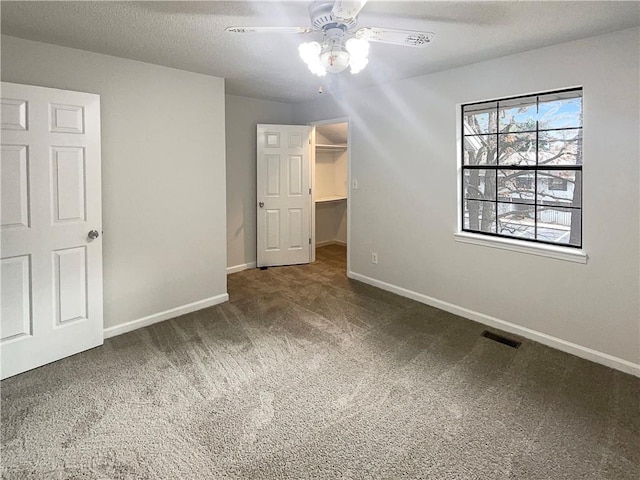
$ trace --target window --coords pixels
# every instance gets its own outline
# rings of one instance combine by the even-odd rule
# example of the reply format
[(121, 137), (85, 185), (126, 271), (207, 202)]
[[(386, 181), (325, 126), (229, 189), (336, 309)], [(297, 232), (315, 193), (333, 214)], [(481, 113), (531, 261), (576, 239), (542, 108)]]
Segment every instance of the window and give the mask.
[(582, 88), (561, 91), (462, 105), (462, 118), (462, 230), (485, 235), (514, 238), (535, 242), (576, 247), (582, 246)]

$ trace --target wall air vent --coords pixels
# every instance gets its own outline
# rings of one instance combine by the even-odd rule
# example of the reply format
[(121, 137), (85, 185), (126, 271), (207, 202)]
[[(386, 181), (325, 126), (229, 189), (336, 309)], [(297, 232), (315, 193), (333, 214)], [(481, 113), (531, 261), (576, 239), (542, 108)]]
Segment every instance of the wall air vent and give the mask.
[(486, 330), (480, 335), (489, 339), (516, 349), (521, 345), (521, 342), (490, 332)]

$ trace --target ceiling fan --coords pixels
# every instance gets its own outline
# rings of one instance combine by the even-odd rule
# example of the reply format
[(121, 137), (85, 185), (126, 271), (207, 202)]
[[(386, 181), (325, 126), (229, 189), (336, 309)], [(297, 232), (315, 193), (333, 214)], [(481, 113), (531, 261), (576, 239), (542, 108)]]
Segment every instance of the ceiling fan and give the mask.
[(357, 16), (368, 0), (316, 0), (309, 5), (309, 12), (312, 27), (261, 27), (239, 26), (227, 27), (225, 31), (244, 34), (277, 33), (307, 34), (317, 32), (323, 32), (323, 42), (303, 42), (299, 47), (299, 54), (312, 73), (322, 77), (327, 73), (339, 73), (350, 67), (351, 73), (358, 73), (368, 64), (369, 41), (412, 47), (426, 47), (431, 41), (434, 34), (429, 32), (373, 27), (365, 27), (355, 30), (357, 23)]

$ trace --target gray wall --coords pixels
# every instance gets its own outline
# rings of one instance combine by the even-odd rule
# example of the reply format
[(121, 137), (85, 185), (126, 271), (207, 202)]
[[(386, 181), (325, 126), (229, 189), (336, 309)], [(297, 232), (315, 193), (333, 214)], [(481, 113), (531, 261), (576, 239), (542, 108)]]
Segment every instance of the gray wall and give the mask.
[(243, 97), (226, 95), (227, 165), (227, 266), (232, 268), (247, 265), (255, 266), (256, 258), (256, 125), (260, 123), (271, 124), (291, 124), (293, 107), (289, 104)]
[[(471, 318), (495, 318), (517, 326), (517, 330), (558, 347), (625, 366), (639, 374), (640, 353), (639, 184), (639, 29), (633, 29), (537, 50), (355, 92), (345, 92), (338, 105), (327, 93), (323, 99), (294, 106), (294, 122), (301, 123), (349, 115), (352, 123), (352, 178), (358, 179), (360, 189), (351, 191), (351, 271), (421, 295), (425, 299), (454, 307)], [(454, 241), (458, 216), (457, 189), (456, 110), (459, 103), (568, 87), (584, 86), (584, 248), (590, 257), (587, 265), (475, 245), (464, 244)], [(371, 264), (371, 251), (378, 252), (379, 265)]]
[(192, 303), (226, 294), (225, 173), (225, 112), (223, 79), (93, 53), (2, 36), (2, 80), (13, 82), (101, 94), (102, 144), (104, 303), (105, 327), (111, 327)]

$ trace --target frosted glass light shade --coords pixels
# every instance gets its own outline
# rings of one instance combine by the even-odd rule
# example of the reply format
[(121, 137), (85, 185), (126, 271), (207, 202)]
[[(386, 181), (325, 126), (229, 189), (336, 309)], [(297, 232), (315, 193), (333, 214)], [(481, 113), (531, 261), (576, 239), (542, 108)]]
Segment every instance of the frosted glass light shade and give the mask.
[(321, 48), (320, 44), (317, 42), (307, 42), (299, 45), (299, 52), (300, 56), (307, 64), (320, 54)]
[(341, 50), (335, 49), (323, 52), (320, 56), (320, 60), (327, 72), (332, 73), (338, 73), (343, 71), (349, 66), (350, 56), (348, 52)]
[(321, 45), (317, 42), (309, 42), (303, 43), (299, 46), (299, 52), (300, 56), (307, 65), (310, 71), (316, 75), (321, 76), (326, 75), (326, 70), (322, 64), (319, 55), (321, 51)]
[(368, 58), (352, 58), (350, 62), (350, 71), (353, 75), (354, 74), (358, 73), (365, 68), (368, 63)]
[(369, 43), (367, 40), (358, 38), (350, 38), (346, 43), (346, 49), (352, 57), (363, 58), (367, 58), (369, 51)]

